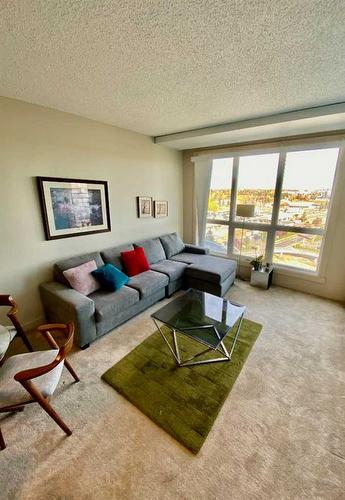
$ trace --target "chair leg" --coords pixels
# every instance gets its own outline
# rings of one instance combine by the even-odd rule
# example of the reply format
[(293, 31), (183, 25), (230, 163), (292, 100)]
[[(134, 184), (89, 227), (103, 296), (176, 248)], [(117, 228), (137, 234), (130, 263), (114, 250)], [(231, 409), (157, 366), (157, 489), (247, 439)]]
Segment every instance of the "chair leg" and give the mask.
[(78, 376), (67, 359), (65, 359), (64, 364), (66, 368), (70, 373), (76, 382), (79, 382), (80, 380)]
[(47, 399), (45, 399), (40, 393), (39, 398), (35, 398), (40, 405), (57, 424), (65, 433), (69, 436), (73, 433), (50, 404)]
[(6, 445), (1, 431), (1, 427), (0, 430), (0, 450), (4, 450), (6, 447)]
[(0, 409), (0, 413), (9, 413), (20, 412), (24, 410), (24, 405), (20, 406), (16, 405), (12, 406), (9, 406), (1, 408)]
[(73, 433), (50, 404), (46, 398), (44, 398), (40, 391), (36, 388), (30, 380), (21, 383), (24, 387), (31, 395), (44, 410), (69, 437)]

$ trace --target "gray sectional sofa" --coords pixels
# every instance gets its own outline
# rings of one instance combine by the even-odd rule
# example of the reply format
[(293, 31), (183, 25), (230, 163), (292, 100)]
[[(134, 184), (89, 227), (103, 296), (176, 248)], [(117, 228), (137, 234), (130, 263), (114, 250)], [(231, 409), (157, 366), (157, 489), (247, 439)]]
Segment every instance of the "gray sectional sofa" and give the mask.
[[(184, 244), (176, 233), (166, 235), (112, 248), (99, 252), (90, 253), (66, 259), (55, 264), (54, 269), (55, 281), (42, 284), (39, 289), (47, 320), (51, 322), (66, 322), (71, 320), (75, 322), (79, 347), (85, 348), (96, 339), (163, 298), (182, 288), (197, 288), (221, 297), (234, 282), (236, 271), (236, 261), (208, 255), (208, 250), (199, 246)], [(124, 251), (133, 250), (135, 246), (143, 247), (150, 266), (150, 270), (130, 278), (129, 283), (116, 292), (98, 290), (87, 296), (83, 295), (71, 288), (62, 272), (94, 259), (98, 267), (110, 263), (124, 271), (120, 255)]]

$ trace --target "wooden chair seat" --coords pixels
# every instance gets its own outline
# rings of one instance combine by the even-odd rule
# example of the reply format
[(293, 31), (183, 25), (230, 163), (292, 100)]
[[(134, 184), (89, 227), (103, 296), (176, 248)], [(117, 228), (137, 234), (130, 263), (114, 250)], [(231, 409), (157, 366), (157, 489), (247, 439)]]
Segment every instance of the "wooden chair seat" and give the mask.
[[(56, 348), (51, 350), (32, 352), (13, 356), (7, 359), (0, 369), (0, 409), (12, 405), (25, 404), (33, 399), (27, 390), (18, 382), (13, 378), (18, 372), (40, 366), (49, 364), (57, 357), (58, 351)], [(46, 399), (52, 396), (58, 384), (64, 364), (62, 361), (53, 369), (47, 373), (39, 377), (35, 378), (35, 386)]]

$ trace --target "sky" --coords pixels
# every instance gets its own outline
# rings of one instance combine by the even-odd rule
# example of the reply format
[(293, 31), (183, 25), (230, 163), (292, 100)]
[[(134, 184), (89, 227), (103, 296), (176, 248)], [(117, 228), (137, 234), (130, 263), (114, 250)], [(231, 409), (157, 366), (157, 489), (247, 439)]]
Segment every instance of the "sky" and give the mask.
[[(322, 189), (331, 189), (335, 171), (339, 148), (330, 148), (309, 151), (287, 152), (283, 189), (313, 190)], [(279, 154), (276, 153), (272, 154), (265, 154), (253, 156), (247, 156), (240, 158), (240, 163), (238, 185), (239, 189), (243, 188), (252, 189), (274, 189), (276, 180), (277, 169)], [(231, 158), (213, 160), (213, 167), (211, 183), (211, 189), (230, 189), (231, 185), (232, 167), (233, 159)]]

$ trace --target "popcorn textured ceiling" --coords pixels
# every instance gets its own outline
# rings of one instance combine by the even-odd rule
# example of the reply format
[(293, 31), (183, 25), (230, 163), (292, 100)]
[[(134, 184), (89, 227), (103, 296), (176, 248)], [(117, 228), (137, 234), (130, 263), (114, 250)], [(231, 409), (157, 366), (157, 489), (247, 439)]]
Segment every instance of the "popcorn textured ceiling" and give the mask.
[(72, 113), (150, 135), (159, 135), (221, 123), (336, 102), (345, 101), (345, 0), (208, 0), (133, 0), (121, 1), (99, 0), (0, 0), (0, 94), (6, 96)]

